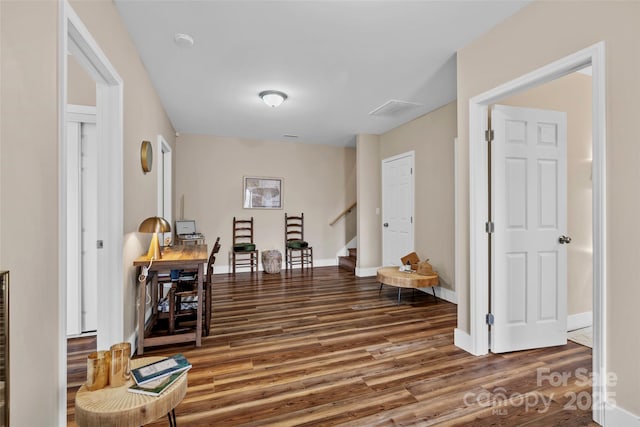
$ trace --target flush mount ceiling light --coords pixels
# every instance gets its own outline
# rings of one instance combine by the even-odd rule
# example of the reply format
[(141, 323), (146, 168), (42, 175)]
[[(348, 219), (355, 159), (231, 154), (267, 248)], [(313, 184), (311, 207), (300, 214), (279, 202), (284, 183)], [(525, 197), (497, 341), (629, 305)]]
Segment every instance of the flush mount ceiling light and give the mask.
[(259, 97), (265, 102), (265, 104), (271, 107), (276, 107), (283, 103), (288, 97), (284, 92), (273, 90), (267, 90), (259, 93)]
[(181, 33), (176, 33), (174, 36), (174, 41), (178, 46), (185, 47), (191, 47), (194, 45), (194, 41), (193, 37), (187, 34)]

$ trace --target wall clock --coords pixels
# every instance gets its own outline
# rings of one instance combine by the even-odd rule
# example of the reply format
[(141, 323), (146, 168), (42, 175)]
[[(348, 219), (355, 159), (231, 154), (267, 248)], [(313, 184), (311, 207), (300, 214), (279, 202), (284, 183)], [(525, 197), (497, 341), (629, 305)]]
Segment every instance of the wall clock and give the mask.
[(152, 144), (148, 141), (142, 141), (141, 148), (141, 164), (143, 172), (146, 173), (150, 172), (152, 168), (153, 156)]

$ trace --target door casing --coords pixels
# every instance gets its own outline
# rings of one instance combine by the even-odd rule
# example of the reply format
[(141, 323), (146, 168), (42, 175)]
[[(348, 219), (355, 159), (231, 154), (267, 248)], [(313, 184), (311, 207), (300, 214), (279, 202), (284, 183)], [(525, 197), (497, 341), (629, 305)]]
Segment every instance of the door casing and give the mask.
[[(489, 261), (485, 228), (488, 197), (487, 143), (483, 138), (488, 116), (488, 106), (516, 93), (556, 79), (589, 65), (592, 65), (592, 112), (593, 120), (592, 125), (593, 241), (593, 335), (592, 369), (594, 376), (592, 394), (593, 419), (601, 425), (604, 421), (606, 386), (606, 257), (606, 165), (605, 42), (600, 42), (474, 97), (469, 100), (469, 221), (470, 335), (468, 351), (476, 355), (487, 354), (489, 350), (489, 333), (485, 318), (488, 305), (489, 291), (488, 275)], [(456, 252), (456, 264), (461, 265), (465, 260), (462, 253)]]
[[(99, 239), (104, 243), (98, 265), (98, 275), (102, 283), (110, 285), (98, 286), (98, 325), (97, 348), (108, 348), (112, 343), (124, 341), (124, 320), (123, 209), (123, 81), (78, 16), (66, 0), (61, 0), (59, 4), (58, 95), (59, 163), (61, 171), (66, 169), (65, 145), (68, 74), (67, 67), (67, 52), (70, 52), (96, 83), (96, 125), (99, 157), (103, 167), (98, 177), (100, 216), (98, 220)], [(58, 425), (66, 425), (67, 344), (66, 339), (66, 258), (60, 255), (58, 282), (58, 385), (57, 395), (58, 407)], [(64, 174), (59, 173), (59, 254), (67, 254), (66, 208), (66, 183)]]

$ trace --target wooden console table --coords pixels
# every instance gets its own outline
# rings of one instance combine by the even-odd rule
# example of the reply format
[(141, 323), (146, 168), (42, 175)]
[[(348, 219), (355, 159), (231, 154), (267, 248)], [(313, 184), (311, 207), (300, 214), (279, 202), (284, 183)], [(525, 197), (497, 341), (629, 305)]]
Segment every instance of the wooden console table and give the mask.
[(399, 267), (396, 266), (392, 267), (384, 267), (377, 270), (377, 281), (380, 282), (380, 291), (383, 284), (398, 287), (398, 305), (400, 302), (402, 288), (410, 288), (414, 289), (419, 288), (432, 287), (433, 295), (437, 303), (437, 298), (435, 294), (434, 286), (439, 286), (439, 277), (436, 272), (432, 275), (421, 275), (414, 272), (409, 272), (399, 271)]
[[(163, 249), (161, 260), (154, 260), (149, 270), (149, 275), (146, 283), (139, 283), (138, 331), (138, 346), (137, 351), (139, 355), (144, 354), (144, 347), (172, 344), (191, 341), (195, 341), (196, 347), (201, 347), (203, 298), (203, 282), (204, 270), (203, 266), (208, 260), (207, 245), (180, 245)], [(158, 310), (158, 272), (171, 270), (174, 269), (197, 270), (197, 289), (198, 303), (196, 313), (196, 330), (168, 335), (151, 337), (147, 336), (157, 320)], [(147, 285), (151, 280), (151, 291), (152, 315), (149, 325), (145, 326), (145, 320)], [(149, 265), (150, 259), (145, 255), (136, 259), (132, 265), (142, 268)]]
[[(90, 391), (86, 389), (86, 385), (82, 385), (75, 396), (75, 420), (78, 426), (140, 426), (154, 421), (166, 415), (175, 423), (175, 408), (183, 399), (187, 390), (187, 375), (183, 375), (163, 393), (158, 397), (129, 392), (128, 388), (134, 383), (132, 378), (125, 385), (117, 387), (108, 386), (100, 390)], [(165, 358), (156, 356), (136, 359), (131, 359), (131, 367), (136, 368)]]

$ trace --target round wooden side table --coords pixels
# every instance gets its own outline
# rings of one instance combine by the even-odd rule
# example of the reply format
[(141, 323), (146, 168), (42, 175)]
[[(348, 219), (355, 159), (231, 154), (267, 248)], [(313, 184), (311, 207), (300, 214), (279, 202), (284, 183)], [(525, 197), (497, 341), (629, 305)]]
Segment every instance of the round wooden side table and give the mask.
[[(183, 375), (163, 393), (159, 397), (129, 392), (128, 388), (133, 384), (133, 379), (123, 386), (117, 387), (108, 386), (101, 390), (91, 391), (87, 390), (83, 384), (76, 394), (75, 401), (75, 419), (78, 426), (140, 426), (156, 420), (168, 414), (170, 425), (175, 425), (175, 416), (174, 409), (183, 399), (187, 390), (187, 375)], [(131, 360), (131, 367), (135, 368), (164, 359), (164, 357), (153, 356)]]
[(413, 272), (409, 272), (399, 271), (399, 267), (396, 266), (392, 267), (382, 267), (377, 270), (377, 281), (380, 282), (380, 292), (383, 284), (398, 287), (398, 305), (400, 302), (402, 288), (422, 288), (431, 287), (433, 292), (434, 299), (437, 301), (434, 287), (439, 285), (439, 276), (435, 271), (433, 275), (423, 275)]

